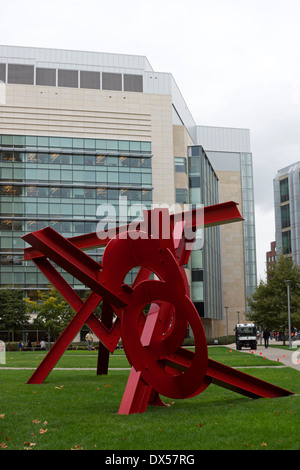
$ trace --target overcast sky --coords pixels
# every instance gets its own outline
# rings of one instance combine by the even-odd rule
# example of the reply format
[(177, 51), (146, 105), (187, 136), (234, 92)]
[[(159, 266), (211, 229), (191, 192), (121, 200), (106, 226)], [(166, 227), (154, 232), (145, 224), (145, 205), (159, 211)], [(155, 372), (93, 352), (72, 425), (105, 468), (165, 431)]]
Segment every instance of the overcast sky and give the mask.
[(16, 45), (145, 55), (155, 71), (172, 73), (197, 124), (201, 125), (250, 128), (254, 170), (258, 278), (265, 277), (265, 254), (275, 237), (273, 198), (273, 178), (277, 170), (300, 160), (300, 0), (153, 0), (146, 2), (139, 0), (43, 0), (12, 0), (1, 3), (1, 13), (0, 44), (5, 45)]

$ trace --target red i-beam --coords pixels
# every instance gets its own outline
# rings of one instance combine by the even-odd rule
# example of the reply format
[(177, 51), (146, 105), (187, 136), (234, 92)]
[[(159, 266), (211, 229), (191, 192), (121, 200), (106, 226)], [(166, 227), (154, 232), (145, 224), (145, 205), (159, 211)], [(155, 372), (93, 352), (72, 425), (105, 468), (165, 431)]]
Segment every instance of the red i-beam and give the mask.
[[(42, 383), (85, 323), (92, 329), (100, 341), (97, 374), (106, 374), (108, 370), (109, 351), (113, 353), (121, 337), (126, 355), (132, 367), (118, 414), (140, 413), (145, 411), (148, 404), (163, 406), (160, 394), (172, 398), (186, 398), (200, 393), (213, 383), (253, 398), (285, 396), (290, 392), (208, 359), (206, 340), (201, 320), (189, 296), (189, 289), (183, 266), (188, 262), (198, 226), (209, 227), (243, 220), (234, 201), (170, 216), (166, 209), (157, 209), (145, 212), (143, 221), (133, 227), (128, 225), (99, 234), (95, 233), (66, 239), (49, 227), (22, 237), (32, 246), (25, 250), (25, 259), (31, 259), (62, 295), (75, 311), (74, 317), (27, 383)], [(50, 261), (54, 262), (76, 278), (92, 291), (85, 303), (58, 272)], [(192, 329), (195, 339), (195, 352), (184, 349), (182, 345), (188, 324)], [(106, 245), (101, 265), (82, 251)], [(123, 283), (126, 275), (135, 266), (141, 267), (132, 286)], [(102, 300), (102, 315), (100, 320), (93, 312)], [(170, 232), (166, 235), (162, 227), (167, 225)], [(156, 275), (154, 280), (149, 279), (152, 272)], [(147, 314), (144, 310), (146, 305), (150, 306)]]

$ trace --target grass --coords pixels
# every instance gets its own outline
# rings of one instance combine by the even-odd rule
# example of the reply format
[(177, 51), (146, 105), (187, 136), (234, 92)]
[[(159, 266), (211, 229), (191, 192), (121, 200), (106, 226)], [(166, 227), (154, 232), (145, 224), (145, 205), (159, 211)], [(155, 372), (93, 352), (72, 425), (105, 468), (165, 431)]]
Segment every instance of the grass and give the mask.
[[(110, 370), (107, 376), (96, 376), (95, 371), (83, 369), (96, 367), (98, 353), (86, 351), (67, 351), (42, 385), (26, 385), (32, 370), (0, 370), (0, 446), (8, 450), (17, 450), (28, 448), (34, 450), (66, 450), (73, 449), (96, 450), (244, 450), (284, 450), (299, 449), (300, 424), (299, 420), (300, 404), (299, 396), (270, 399), (253, 400), (211, 384), (206, 391), (194, 398), (177, 401), (168, 408), (148, 407), (146, 413), (126, 416), (118, 415), (118, 410), (128, 377), (129, 371)], [(248, 355), (222, 347), (211, 347), (208, 355), (213, 359), (233, 367), (244, 367), (243, 371), (299, 394), (300, 388), (299, 372), (290, 368), (277, 368), (278, 363), (273, 363), (255, 355)], [(7, 352), (5, 367), (36, 367), (44, 356), (43, 352)], [(110, 367), (128, 367), (127, 360), (122, 351), (117, 351), (110, 360)], [(83, 370), (58, 370), (58, 368), (78, 367)], [(173, 400), (165, 399), (169, 403)]]

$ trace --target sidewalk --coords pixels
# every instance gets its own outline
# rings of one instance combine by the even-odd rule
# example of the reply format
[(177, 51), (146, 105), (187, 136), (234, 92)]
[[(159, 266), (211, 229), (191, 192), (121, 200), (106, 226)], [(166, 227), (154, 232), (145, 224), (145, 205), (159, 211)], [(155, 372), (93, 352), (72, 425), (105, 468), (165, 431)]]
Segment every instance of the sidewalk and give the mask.
[[(271, 346), (273, 347), (265, 348), (263, 343), (261, 346), (258, 342), (257, 350), (250, 350), (246, 348), (241, 349), (240, 352), (248, 354), (252, 353), (256, 355), (264, 357), (267, 359), (283, 364), (288, 367), (292, 367), (300, 372), (300, 349), (286, 349), (274, 348), (273, 345), (277, 345), (279, 346), (283, 344), (282, 342), (269, 341)], [(231, 349), (236, 350), (236, 343), (226, 346)]]

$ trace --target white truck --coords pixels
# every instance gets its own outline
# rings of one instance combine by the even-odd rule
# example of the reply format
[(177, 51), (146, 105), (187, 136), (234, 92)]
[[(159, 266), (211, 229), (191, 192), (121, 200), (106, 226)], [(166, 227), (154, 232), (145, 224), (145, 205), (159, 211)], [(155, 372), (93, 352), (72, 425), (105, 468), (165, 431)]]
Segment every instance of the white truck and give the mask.
[(252, 349), (257, 349), (257, 329), (254, 323), (247, 322), (243, 322), (245, 323), (237, 324), (235, 328), (236, 348), (237, 350), (241, 350), (243, 346)]

